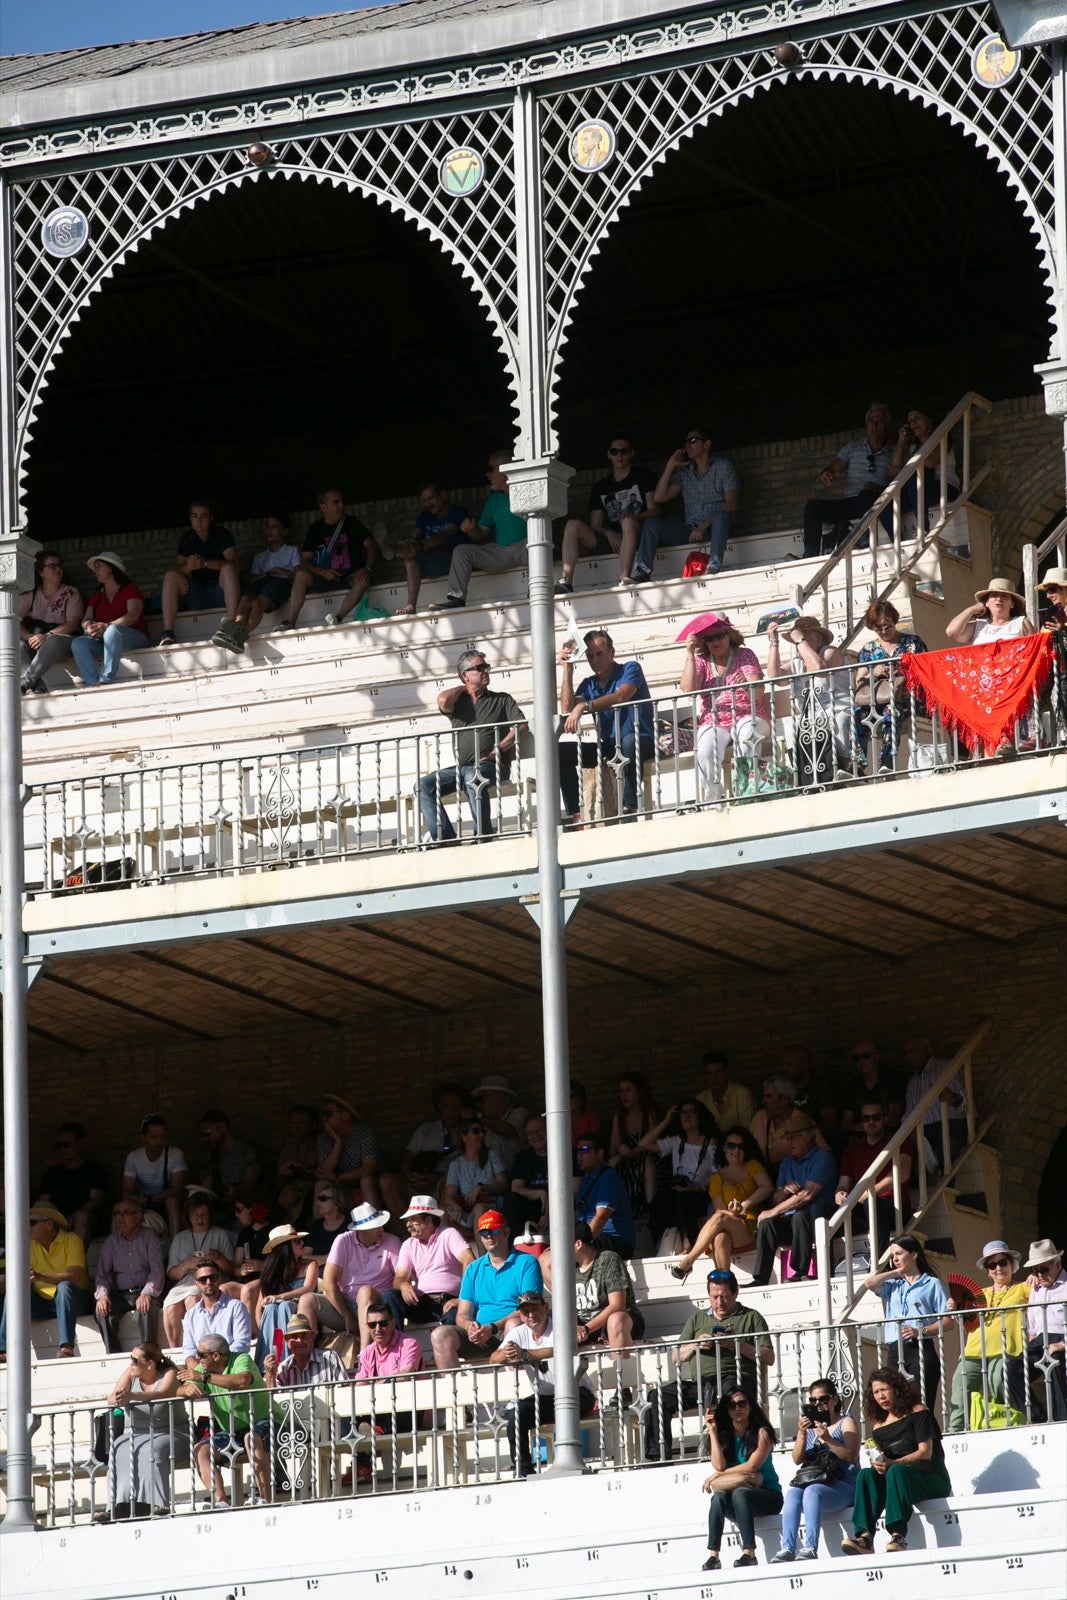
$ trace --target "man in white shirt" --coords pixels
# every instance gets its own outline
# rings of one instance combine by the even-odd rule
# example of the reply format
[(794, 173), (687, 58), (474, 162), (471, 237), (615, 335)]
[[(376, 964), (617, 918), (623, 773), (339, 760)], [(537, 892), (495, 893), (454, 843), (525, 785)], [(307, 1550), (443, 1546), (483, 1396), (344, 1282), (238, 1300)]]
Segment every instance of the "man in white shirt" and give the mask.
[(130, 1150), (125, 1161), (122, 1185), (123, 1196), (140, 1195), (144, 1200), (146, 1209), (165, 1217), (169, 1233), (172, 1237), (181, 1229), (181, 1198), (186, 1186), (188, 1175), (187, 1163), (182, 1151), (168, 1142), (166, 1121), (162, 1116), (150, 1114), (143, 1119), (140, 1129), (141, 1150)]
[[(533, 1470), (529, 1431), (544, 1422), (554, 1421), (554, 1382), (552, 1370), (552, 1318), (543, 1294), (540, 1290), (527, 1290), (519, 1296), (517, 1307), (521, 1322), (508, 1330), (504, 1343), (488, 1358), (492, 1364), (526, 1367), (535, 1394), (509, 1402), (507, 1408), (509, 1449), (517, 1479), (525, 1479)], [(588, 1377), (582, 1372), (579, 1377), (579, 1415), (586, 1418), (594, 1409), (595, 1391)]]
[(289, 600), (294, 575), (301, 562), (301, 553), (297, 546), (287, 542), (290, 529), (288, 519), (280, 514), (267, 516), (265, 526), (266, 548), (253, 558), (251, 578), (239, 600), (234, 620), (224, 619), (212, 639), (211, 643), (236, 653), (243, 653), (248, 638), (265, 615)]

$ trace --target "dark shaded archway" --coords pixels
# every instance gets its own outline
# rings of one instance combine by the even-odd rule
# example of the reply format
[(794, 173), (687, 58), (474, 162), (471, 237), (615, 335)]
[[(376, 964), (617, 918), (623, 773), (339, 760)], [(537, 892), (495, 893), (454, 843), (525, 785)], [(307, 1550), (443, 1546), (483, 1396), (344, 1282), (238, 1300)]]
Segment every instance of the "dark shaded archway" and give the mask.
[(705, 418), (725, 446), (854, 427), (867, 400), (878, 395), (897, 407), (920, 395), (945, 408), (971, 387), (995, 399), (1037, 391), (1034, 363), (1048, 356), (1048, 301), (1037, 244), (1024, 212), (991, 159), (948, 121), (901, 95), (858, 84), (799, 77), (715, 117), (658, 167), (615, 223), (583, 288), (564, 352), (559, 392), (561, 445), (565, 459), (596, 459), (611, 427), (632, 427), (652, 455), (677, 443), (678, 428)]
[(391, 211), (347, 190), (314, 181), (277, 181), (232, 187), (184, 212), (144, 243), (86, 309), (59, 356), (41, 404), (28, 457), (27, 505), (34, 535), (52, 540), (74, 530), (108, 535), (180, 522), (190, 493), (213, 497), (223, 517), (254, 516), (275, 505), (292, 511), (312, 504), (316, 487), (325, 479), (338, 479), (352, 498), (411, 494), (428, 474), (479, 481), (486, 451), (513, 435), (512, 411), (502, 354), (473, 289), (438, 249)]

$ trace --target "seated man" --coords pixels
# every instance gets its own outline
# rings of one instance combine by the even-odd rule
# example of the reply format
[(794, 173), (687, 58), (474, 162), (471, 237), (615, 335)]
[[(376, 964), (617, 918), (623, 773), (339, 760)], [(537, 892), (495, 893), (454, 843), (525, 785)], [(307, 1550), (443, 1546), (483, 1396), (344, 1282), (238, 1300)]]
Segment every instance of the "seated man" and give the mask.
[(575, 1248), (575, 1283), (578, 1343), (584, 1345), (600, 1344), (613, 1348), (627, 1348), (644, 1335), (644, 1318), (635, 1301), (632, 1284), (625, 1263), (617, 1252), (607, 1249), (598, 1249), (588, 1223), (580, 1221), (574, 1224)]
[[(843, 1152), (835, 1197), (835, 1206), (839, 1206), (859, 1181), (873, 1161), (892, 1139), (895, 1130), (890, 1128), (886, 1107), (874, 1098), (862, 1103), (859, 1120), (864, 1136), (849, 1143)], [(892, 1234), (898, 1232), (894, 1203), (892, 1163), (888, 1163), (875, 1185), (876, 1239), (871, 1248), (872, 1266), (887, 1244)], [(902, 1149), (900, 1159), (901, 1177), (902, 1227), (906, 1226), (911, 1213), (909, 1182), (913, 1159), (910, 1147)], [(869, 1210), (867, 1200), (861, 1200), (853, 1210), (852, 1227), (854, 1235), (868, 1232)]]
[(517, 1321), (516, 1312), (519, 1296), (526, 1290), (544, 1290), (540, 1264), (533, 1255), (517, 1252), (511, 1247), (510, 1234), (503, 1216), (496, 1210), (483, 1211), (478, 1226), (479, 1239), (486, 1252), (466, 1267), (461, 1284), (455, 1326), (440, 1324), (431, 1333), (435, 1364), (439, 1371), (456, 1367), (461, 1359), (484, 1363), (499, 1346), (506, 1328)]
[(507, 478), (501, 470), (501, 464), (509, 460), (511, 451), (496, 451), (489, 458), (487, 477), (491, 492), (477, 522), (470, 515), (459, 526), (470, 541), (453, 550), (449, 570), (446, 600), (434, 610), (461, 607), (467, 605), (467, 592), (473, 571), (501, 571), (526, 565), (527, 529), (525, 520), (511, 510)]
[[(517, 1479), (524, 1479), (532, 1473), (533, 1465), (530, 1447), (530, 1432), (536, 1422), (554, 1422), (553, 1330), (551, 1315), (542, 1290), (527, 1290), (520, 1295), (517, 1303), (518, 1323), (507, 1330), (504, 1341), (489, 1357), (491, 1363), (526, 1367), (529, 1381), (537, 1393), (508, 1403), (506, 1408), (509, 1451)], [(579, 1415), (584, 1418), (594, 1412), (596, 1395), (591, 1380), (583, 1371), (579, 1377)]]
[(224, 1335), (204, 1333), (177, 1393), (190, 1398), (206, 1397), (210, 1400), (211, 1430), (208, 1437), (194, 1447), (194, 1462), (204, 1487), (212, 1493), (215, 1507), (228, 1507), (221, 1469), (231, 1463), (236, 1452), (243, 1451), (252, 1465), (259, 1501), (267, 1503), (272, 1497), (269, 1445), (271, 1426), (271, 1401), (264, 1380), (247, 1351), (233, 1352)]
[(644, 523), (630, 581), (639, 583), (651, 577), (658, 545), (701, 544), (710, 541), (707, 574), (716, 575), (721, 569), (734, 517), (739, 507), (740, 479), (732, 462), (712, 453), (710, 436), (706, 428), (693, 428), (687, 433), (684, 445), (669, 457), (654, 492), (654, 500), (660, 507), (681, 494), (684, 518), (679, 522), (651, 516)]
[(696, 1096), (712, 1114), (719, 1128), (723, 1130), (736, 1124), (749, 1128), (757, 1111), (755, 1097), (747, 1087), (730, 1079), (728, 1056), (722, 1050), (709, 1050), (703, 1055), (702, 1062), (707, 1086)]
[(192, 1373), (198, 1358), (198, 1349), (206, 1335), (220, 1336), (234, 1354), (247, 1354), (251, 1343), (252, 1327), (249, 1311), (240, 1300), (221, 1291), (222, 1272), (212, 1258), (204, 1258), (197, 1263), (193, 1280), (201, 1298), (186, 1312), (182, 1326), (182, 1354), (186, 1373)]
[[(654, 751), (654, 710), (645, 676), (638, 662), (617, 662), (611, 636), (601, 628), (585, 634), (586, 659), (593, 672), (575, 687), (571, 643), (564, 643), (558, 658), (563, 670), (560, 699), (566, 733), (577, 734), (584, 713), (596, 720), (601, 760), (596, 776), (602, 785), (602, 813), (604, 817), (634, 817), (639, 808), (645, 763), (652, 759)], [(620, 813), (614, 762), (617, 750), (624, 762)]]
[(461, 546), (470, 543), (469, 535), (462, 530), (462, 525), (470, 520), (469, 512), (461, 505), (453, 504), (440, 485), (430, 481), (423, 485), (419, 493), (420, 511), (416, 518), (415, 532), (411, 538), (402, 540), (394, 546), (394, 555), (404, 559), (408, 591), (408, 603), (396, 614), (411, 615), (417, 611), (417, 603), (423, 577), (434, 578), (443, 577), (449, 572), (453, 553)]
[(808, 1276), (813, 1251), (815, 1218), (830, 1214), (834, 1209), (836, 1164), (830, 1152), (817, 1146), (817, 1126), (810, 1117), (798, 1111), (787, 1122), (783, 1130), (790, 1152), (780, 1166), (771, 1205), (760, 1213), (756, 1235), (756, 1257), (752, 1285), (762, 1287), (768, 1284), (779, 1244), (790, 1242), (793, 1277), (799, 1280)]
[[(424, 1370), (421, 1345), (414, 1336), (404, 1334), (396, 1324), (392, 1310), (382, 1300), (373, 1300), (368, 1308), (367, 1324), (371, 1334), (371, 1341), (361, 1353), (354, 1382), (360, 1384)], [(395, 1409), (394, 1397), (387, 1390), (376, 1397), (372, 1413), (377, 1434), (413, 1433), (415, 1424), (412, 1412)], [(357, 1469), (357, 1475), (363, 1477), (369, 1470), (361, 1464)]]
[(243, 653), (247, 640), (264, 616), (289, 600), (294, 575), (301, 562), (301, 553), (295, 545), (288, 542), (290, 526), (288, 517), (273, 513), (265, 519), (266, 548), (254, 557), (250, 580), (244, 587), (233, 620), (225, 619), (212, 638), (212, 643), (235, 653)]
[(547, 1130), (544, 1116), (536, 1115), (527, 1118), (524, 1125), (526, 1146), (519, 1149), (510, 1163), (510, 1189), (504, 1195), (501, 1206), (513, 1235), (524, 1231), (529, 1223), (535, 1232), (545, 1233), (548, 1220), (548, 1185)]
[(322, 1290), (315, 1296), (319, 1326), (359, 1336), (362, 1350), (372, 1341), (367, 1320), (369, 1306), (391, 1290), (396, 1273), (401, 1241), (384, 1230), (391, 1214), (365, 1202), (351, 1212), (352, 1228), (335, 1239), (330, 1249), (322, 1280)]
[(607, 453), (612, 469), (610, 474), (593, 485), (590, 493), (588, 522), (575, 518), (569, 519), (564, 527), (561, 552), (562, 568), (561, 581), (554, 586), (556, 595), (572, 594), (574, 572), (580, 546), (592, 552), (601, 547), (619, 556), (620, 577), (625, 582), (630, 575), (641, 526), (654, 507), (655, 475), (647, 469), (634, 464), (635, 447), (632, 440), (624, 433), (612, 437)]
[(576, 1155), (579, 1177), (575, 1206), (576, 1221), (588, 1223), (592, 1239), (601, 1249), (613, 1251), (626, 1261), (632, 1257), (636, 1240), (636, 1229), (626, 1184), (616, 1169), (606, 1163), (604, 1141), (602, 1135), (591, 1135), (577, 1144)]
[(316, 1331), (307, 1317), (298, 1312), (290, 1318), (283, 1335), (288, 1353), (280, 1363), (272, 1351), (263, 1360), (263, 1374), (267, 1389), (304, 1387), (318, 1383), (335, 1383), (347, 1381), (350, 1375), (335, 1350), (318, 1348), (316, 1344)]
[(237, 1139), (230, 1127), (227, 1115), (221, 1109), (211, 1108), (203, 1113), (200, 1120), (201, 1137), (204, 1147), (201, 1175), (201, 1184), (216, 1196), (216, 1220), (228, 1225), (234, 1221), (233, 1200), (238, 1191), (252, 1189), (258, 1181), (260, 1168), (255, 1150), (246, 1141)]
[[(1048, 1238), (1032, 1241), (1023, 1267), (1029, 1292), (1024, 1333), (1025, 1342), (1022, 1354), (1006, 1356), (1008, 1390), (1012, 1405), (1025, 1414), (1029, 1395), (1029, 1415), (1033, 1421), (1067, 1421), (1067, 1277), (1063, 1264), (1063, 1252)], [(1043, 1399), (1037, 1389), (1040, 1381), (1045, 1385)], [(1029, 1377), (1024, 1376), (1024, 1363)]]
[(518, 1152), (524, 1147), (527, 1110), (518, 1103), (518, 1098), (507, 1077), (499, 1074), (489, 1074), (472, 1091), (472, 1097), (486, 1129), (486, 1146), (500, 1157), (504, 1167), (509, 1171)]
[(133, 1195), (118, 1202), (113, 1211), (113, 1230), (103, 1242), (97, 1262), (95, 1284), (95, 1316), (109, 1354), (121, 1351), (119, 1328), (122, 1317), (128, 1312), (136, 1311), (138, 1318), (138, 1338), (141, 1343), (154, 1342), (157, 1315), (165, 1281), (165, 1272), (161, 1242), (158, 1233), (144, 1222), (144, 1203)]
[(695, 1310), (682, 1328), (679, 1343), (670, 1356), (677, 1368), (677, 1380), (649, 1390), (650, 1406), (645, 1418), (645, 1455), (648, 1460), (669, 1459), (672, 1452), (672, 1418), (680, 1412), (699, 1405), (702, 1413), (733, 1388), (740, 1386), (754, 1399), (759, 1397), (759, 1368), (774, 1364), (774, 1353), (766, 1322), (761, 1314), (738, 1301), (738, 1283), (732, 1271), (716, 1268), (707, 1274), (708, 1310)]
[(169, 1143), (166, 1122), (162, 1116), (149, 1114), (142, 1121), (140, 1128), (141, 1149), (129, 1151), (125, 1161), (122, 1184), (123, 1197), (138, 1194), (144, 1199), (146, 1209), (164, 1218), (171, 1237), (181, 1229), (182, 1200), (188, 1177), (187, 1162), (181, 1149)]
[(320, 1180), (331, 1180), (349, 1190), (360, 1189), (363, 1199), (375, 1206), (378, 1202), (378, 1190), (375, 1176), (378, 1153), (377, 1137), (370, 1128), (360, 1122), (356, 1108), (337, 1094), (328, 1094), (323, 1099), (323, 1130), (318, 1136), (316, 1150), (318, 1163), (316, 1177)]
[(190, 527), (180, 536), (175, 567), (164, 575), (161, 595), (163, 628), (159, 643), (164, 646), (176, 643), (174, 628), (178, 611), (200, 611), (224, 607), (230, 620), (234, 618), (241, 591), (240, 563), (233, 537), (225, 527), (215, 525), (211, 506), (206, 501), (194, 501), (189, 508)]
[(462, 784), (468, 800), (475, 835), (483, 838), (493, 835), (489, 790), (507, 782), (518, 738), (527, 731), (524, 713), (511, 695), (489, 689), (490, 668), (481, 650), (468, 650), (458, 659), (457, 672), (462, 686), (440, 692), (437, 702), (440, 713), (448, 718), (454, 733), (455, 764), (422, 775), (418, 787), (422, 822), (434, 843), (454, 843), (457, 835), (441, 802)]
[(58, 1163), (47, 1169), (41, 1179), (37, 1199), (50, 1202), (68, 1221), (68, 1226), (87, 1247), (103, 1215), (106, 1184), (106, 1175), (101, 1164), (87, 1157), (85, 1150), (86, 1132), (81, 1123), (65, 1122), (57, 1130), (55, 1147), (59, 1157)]
[(812, 499), (805, 504), (803, 514), (804, 537), (803, 556), (812, 557), (820, 555), (824, 523), (847, 524), (867, 512), (889, 481), (893, 447), (889, 439), (891, 420), (888, 408), (880, 403), (872, 403), (866, 412), (864, 436), (845, 445), (819, 475), (821, 483), (828, 488), (843, 474), (845, 481), (845, 495), (836, 499)]
[(402, 1217), (409, 1237), (400, 1245), (392, 1288), (384, 1297), (399, 1328), (403, 1328), (405, 1321), (421, 1324), (442, 1322), (454, 1324), (463, 1272), (476, 1256), (461, 1233), (450, 1225), (440, 1226), (444, 1213), (431, 1195), (415, 1195)]
[(454, 1082), (441, 1082), (434, 1087), (431, 1096), (437, 1116), (419, 1124), (407, 1144), (399, 1173), (383, 1173), (380, 1181), (383, 1200), (395, 1215), (400, 1215), (415, 1192), (432, 1194), (439, 1199), (450, 1163), (460, 1151), (458, 1129), (468, 1098), (462, 1086)]
[(780, 1071), (792, 1081), (795, 1108), (814, 1120), (822, 1137), (818, 1142), (834, 1147), (837, 1139), (841, 1112), (841, 1094), (835, 1082), (825, 1075), (815, 1073), (812, 1067), (810, 1051), (803, 1045), (791, 1045), (782, 1053)]
[(294, 575), (287, 618), (277, 625), (277, 632), (294, 629), (308, 592), (317, 594), (346, 589), (347, 593), (335, 612), (326, 613), (325, 625), (339, 624), (358, 604), (369, 588), (371, 574), (379, 553), (376, 541), (359, 519), (346, 513), (343, 493), (336, 487), (322, 489), (317, 498), (321, 516), (309, 526), (302, 545), (301, 562)]
[(906, 1088), (904, 1080), (888, 1066), (877, 1047), (870, 1039), (862, 1039), (852, 1047), (851, 1054), (854, 1076), (850, 1084), (845, 1086), (842, 1098), (841, 1125), (844, 1131), (854, 1136), (861, 1134), (860, 1115), (867, 1103), (878, 1103), (886, 1108), (887, 1126), (892, 1133), (899, 1125), (902, 1117)]
[(284, 1216), (295, 1225), (309, 1216), (318, 1162), (316, 1147), (318, 1115), (311, 1105), (296, 1102), (287, 1112), (288, 1139), (279, 1152), (277, 1161), (278, 1199)]
[[(84, 1245), (78, 1236), (67, 1228), (66, 1219), (55, 1207), (45, 1202), (38, 1202), (30, 1208), (30, 1321), (58, 1320), (59, 1348), (60, 1357), (73, 1357), (75, 1352), (77, 1316), (87, 1314), (92, 1306)], [(0, 1312), (0, 1356), (6, 1355), (6, 1294), (1, 1296), (4, 1308)]]

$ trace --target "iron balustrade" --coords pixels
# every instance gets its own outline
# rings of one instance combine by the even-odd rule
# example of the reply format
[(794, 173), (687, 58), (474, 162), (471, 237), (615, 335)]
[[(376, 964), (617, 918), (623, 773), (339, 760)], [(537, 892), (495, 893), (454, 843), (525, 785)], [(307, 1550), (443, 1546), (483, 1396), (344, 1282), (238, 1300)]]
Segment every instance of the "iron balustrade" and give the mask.
[[(457, 798), (440, 775), (456, 767), (456, 735), (448, 730), (339, 744), (227, 756), (30, 785), (25, 813), (28, 885), (37, 894), (63, 894), (116, 885), (211, 877), (351, 859), (373, 852), (402, 852), (432, 847), (421, 801), (449, 813), (458, 844), (533, 834), (536, 793), (531, 738), (523, 735), (510, 762), (497, 747), (510, 725), (484, 726), (486, 759)], [(578, 745), (571, 769), (580, 792), (578, 818), (584, 827), (729, 806), (903, 777), (919, 778), (983, 761), (908, 688), (898, 659), (875, 662), (883, 678), (868, 679), (869, 666), (850, 662), (835, 668), (629, 703), (610, 710), (607, 740), (600, 715), (597, 743)], [(1067, 747), (1061, 657), (1056, 652), (1045, 690), (1035, 692), (1012, 737), (1011, 754), (1036, 755)], [(651, 703), (655, 737), (644, 745), (638, 782), (627, 736), (631, 721)], [(563, 827), (574, 826), (573, 798), (549, 797)], [(629, 811), (628, 779), (633, 779), (637, 809)], [(478, 798), (477, 819), (469, 795)]]
[[(201, 1449), (212, 1472), (217, 1466), (229, 1506), (328, 1499), (342, 1507), (382, 1493), (418, 1492), (508, 1481), (516, 1471), (512, 1443), (518, 1406), (525, 1401), (533, 1473), (552, 1463), (552, 1430), (529, 1367), (503, 1364), (420, 1372), (362, 1382), (319, 1383), (257, 1392), (271, 1409), (258, 1432), (269, 1493), (259, 1498), (246, 1443), (223, 1432), (224, 1406), (249, 1397), (217, 1391), (212, 1401), (185, 1398), (110, 1406), (105, 1401), (43, 1407), (34, 1416), (33, 1471), (37, 1525), (55, 1529), (113, 1517), (211, 1513), (215, 1509), (213, 1489), (204, 1486), (191, 1455)], [(758, 1396), (784, 1446), (792, 1444), (809, 1386), (819, 1378), (833, 1378), (845, 1408), (860, 1420), (863, 1388), (874, 1370), (899, 1366), (914, 1382), (946, 1433), (1028, 1427), (1067, 1419), (1063, 1382), (1062, 1330), (1063, 1299), (1030, 1308), (953, 1309), (891, 1339), (882, 1320), (785, 1329), (754, 1335), (719, 1335), (698, 1346), (693, 1357), (696, 1398), (681, 1392), (677, 1340), (618, 1349), (583, 1348), (580, 1366), (593, 1400), (581, 1424), (585, 1463), (593, 1470), (637, 1469), (660, 1460), (654, 1441), (664, 1437), (665, 1412), (674, 1413), (674, 1460), (699, 1463), (709, 1456), (703, 1404), (741, 1379), (752, 1389), (751, 1371), (758, 1369)], [(154, 1496), (147, 1460), (157, 1442), (164, 1456)], [(958, 1379), (960, 1356), (970, 1338), (978, 1351)], [(124, 1514), (115, 1509), (118, 1477), (128, 1481)], [(1027, 1352), (1026, 1316), (1036, 1318), (1037, 1339)], [(750, 1345), (771, 1353), (770, 1361), (752, 1360)], [(149, 1448), (138, 1467), (133, 1442)], [(134, 1411), (143, 1418), (130, 1432)]]

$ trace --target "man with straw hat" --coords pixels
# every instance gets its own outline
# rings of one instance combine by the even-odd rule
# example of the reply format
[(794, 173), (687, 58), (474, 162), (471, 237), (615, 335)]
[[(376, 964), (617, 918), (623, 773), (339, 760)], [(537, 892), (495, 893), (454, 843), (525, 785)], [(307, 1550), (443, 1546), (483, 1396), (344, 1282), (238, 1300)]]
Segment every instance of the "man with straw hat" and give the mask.
[[(1031, 1242), (1027, 1259), (1023, 1264), (1029, 1295), (1026, 1314), (1025, 1349), (1021, 1356), (1008, 1356), (1006, 1360), (1009, 1392), (1013, 1405), (1024, 1411), (1027, 1385), (1024, 1377), (1024, 1361), (1029, 1374), (1030, 1414), (1033, 1421), (1067, 1421), (1067, 1373), (1064, 1366), (1067, 1353), (1067, 1273), (1064, 1269), (1062, 1250), (1048, 1237)], [(1045, 1403), (1036, 1395), (1034, 1387), (1040, 1378), (1044, 1380)]]
[(284, 1331), (284, 1337), (288, 1353), (280, 1362), (273, 1352), (265, 1357), (262, 1369), (267, 1388), (305, 1387), (312, 1384), (348, 1381), (350, 1375), (335, 1350), (316, 1348), (316, 1332), (309, 1319), (301, 1313), (296, 1313), (290, 1319)]
[[(92, 1310), (85, 1250), (80, 1238), (67, 1227), (67, 1218), (50, 1203), (40, 1201), (30, 1208), (30, 1314), (33, 1321), (58, 1319), (59, 1356), (69, 1358), (75, 1356), (76, 1318)], [(3, 1309), (0, 1313), (0, 1360), (6, 1355), (6, 1299), (4, 1295)]]

